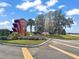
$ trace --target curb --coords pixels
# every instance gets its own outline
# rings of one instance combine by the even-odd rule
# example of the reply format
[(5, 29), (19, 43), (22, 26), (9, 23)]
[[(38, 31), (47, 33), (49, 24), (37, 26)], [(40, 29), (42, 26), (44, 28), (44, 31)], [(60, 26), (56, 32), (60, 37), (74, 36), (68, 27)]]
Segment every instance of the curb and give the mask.
[(40, 46), (41, 46), (45, 44), (50, 41), (51, 41), (51, 38), (47, 38), (45, 39), (49, 39), (44, 42), (40, 44), (37, 45)]
[(14, 46), (19, 47), (29, 47), (30, 48), (37, 47), (41, 46), (45, 44), (51, 40), (50, 38), (45, 38), (48, 39), (44, 42), (40, 44), (34, 45), (22, 45), (18, 44), (6, 43), (0, 43), (2, 45)]

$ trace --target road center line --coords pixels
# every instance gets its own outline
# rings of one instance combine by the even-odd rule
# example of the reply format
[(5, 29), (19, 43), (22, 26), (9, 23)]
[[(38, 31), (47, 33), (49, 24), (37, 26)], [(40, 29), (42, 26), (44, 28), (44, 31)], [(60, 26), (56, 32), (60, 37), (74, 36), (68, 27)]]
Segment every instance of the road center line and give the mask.
[(23, 52), (24, 59), (33, 59), (32, 55), (30, 53), (27, 48), (22, 48), (22, 52)]
[(79, 49), (79, 47), (74, 46), (67, 44), (62, 43), (54, 41), (52, 41), (58, 44), (60, 44), (70, 47), (74, 48)]
[(69, 52), (63, 50), (54, 46), (50, 45), (48, 46), (54, 49), (67, 55), (75, 59), (79, 59), (79, 56), (76, 55)]

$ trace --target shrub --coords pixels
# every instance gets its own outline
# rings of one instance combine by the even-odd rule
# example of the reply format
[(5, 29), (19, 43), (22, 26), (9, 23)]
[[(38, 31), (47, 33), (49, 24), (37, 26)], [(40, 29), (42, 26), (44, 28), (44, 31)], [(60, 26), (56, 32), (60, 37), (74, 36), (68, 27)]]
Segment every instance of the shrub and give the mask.
[(0, 39), (1, 40), (7, 40), (9, 39), (5, 36), (1, 36)]
[(15, 32), (11, 33), (8, 37), (10, 39), (18, 39), (19, 35), (17, 32)]
[(34, 35), (34, 33), (29, 32), (26, 34), (30, 36)]
[(41, 36), (24, 36), (17, 38), (22, 40), (24, 39), (25, 40), (46, 40), (46, 38)]

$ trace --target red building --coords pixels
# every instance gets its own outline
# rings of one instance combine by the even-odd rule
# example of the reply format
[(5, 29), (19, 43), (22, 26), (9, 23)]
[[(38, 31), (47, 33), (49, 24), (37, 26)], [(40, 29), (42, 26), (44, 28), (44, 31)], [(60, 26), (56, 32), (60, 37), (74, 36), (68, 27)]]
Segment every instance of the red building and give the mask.
[(13, 27), (14, 28), (12, 28), (14, 32), (18, 32), (20, 35), (25, 36), (27, 31), (26, 29), (27, 25), (27, 21), (25, 19), (21, 18), (22, 19), (18, 19), (14, 20)]

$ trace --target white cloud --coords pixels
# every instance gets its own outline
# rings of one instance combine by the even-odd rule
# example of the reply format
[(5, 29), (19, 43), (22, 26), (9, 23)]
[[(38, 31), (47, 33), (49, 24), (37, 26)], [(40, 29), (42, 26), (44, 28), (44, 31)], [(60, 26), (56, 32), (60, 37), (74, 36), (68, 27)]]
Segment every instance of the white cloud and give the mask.
[(39, 14), (49, 13), (47, 12), (51, 11), (55, 11), (55, 9), (48, 9), (47, 11), (43, 12), (39, 12)]
[(45, 1), (45, 6), (42, 2), (42, 0), (37, 0), (31, 1), (27, 0), (23, 0), (23, 3), (16, 5), (16, 8), (23, 10), (28, 10), (28, 9), (33, 7), (35, 9), (39, 11), (37, 12), (47, 12), (49, 7), (53, 6), (54, 5), (59, 1), (57, 0), (50, 0), (46, 2)]
[(12, 23), (14, 23), (14, 20), (16, 19), (12, 19)]
[(34, 1), (32, 0), (22, 0), (23, 2), (28, 1)]
[(0, 29), (7, 29), (12, 30), (11, 26), (7, 25), (5, 26), (0, 26)]
[(0, 16), (6, 16), (8, 15), (4, 14), (5, 10), (5, 8), (0, 8)]
[(66, 15), (71, 15), (69, 16), (74, 15), (79, 15), (79, 9), (73, 9), (68, 11), (67, 10)]
[[(23, 3), (16, 5), (16, 8), (26, 11), (26, 10), (30, 9), (29, 11), (32, 12), (35, 10), (38, 11), (38, 14), (48, 13), (46, 12), (51, 11), (56, 11), (53, 9), (49, 9), (50, 7), (55, 5), (58, 1), (59, 0), (51, 0), (44, 2), (45, 4), (42, 3), (42, 0), (33, 0), (35, 1), (27, 0), (23, 0)], [(35, 8), (33, 10), (31, 9), (29, 8)]]
[(71, 17), (66, 16), (65, 18), (67, 19)]
[(51, 1), (47, 1), (46, 3), (48, 7), (55, 5), (58, 1), (59, 0), (49, 0)]
[(0, 8), (0, 15), (4, 13), (3, 12), (6, 10), (4, 8)]
[(35, 5), (33, 6), (40, 5), (42, 3), (41, 0), (35, 0), (33, 4)]
[(17, 5), (16, 7), (23, 10), (26, 10), (33, 6), (33, 3), (31, 2), (25, 2), (20, 5)]
[(31, 18), (34, 20), (35, 20), (35, 18)]
[[(46, 9), (48, 8), (42, 9), (43, 7), (42, 8), (38, 8), (38, 14), (40, 15), (41, 14), (48, 13), (50, 11), (55, 11), (55, 9)], [(40, 9), (42, 10), (39, 10)]]
[[(39, 11), (39, 14), (42, 14), (42, 12), (45, 12), (45, 13), (49, 11), (54, 11), (54, 9), (48, 9), (48, 7), (54, 6), (58, 2), (58, 0), (50, 0), (46, 2), (46, 5), (43, 5), (43, 4), (37, 5), (35, 8), (36, 9)], [(41, 12), (41, 11), (43, 11)]]
[(26, 1), (21, 4), (16, 6), (16, 8), (18, 8), (22, 10), (26, 10), (37, 5), (41, 4), (41, 0), (36, 0), (33, 2)]
[(57, 8), (61, 8), (60, 9), (64, 7), (65, 7), (65, 5), (61, 5)]
[(34, 8), (37, 9), (39, 11), (47, 12), (45, 11), (47, 11), (47, 7), (43, 5), (38, 5)]
[(12, 30), (12, 23), (9, 21), (3, 21), (1, 22), (0, 23), (0, 29), (7, 29)]
[(4, 16), (2, 17), (7, 16), (5, 13), (5, 7), (12, 6), (8, 3), (4, 2), (0, 2), (0, 16)]
[(0, 8), (7, 7), (8, 6), (12, 6), (8, 3), (4, 2), (0, 2)]
[(2, 21), (4, 22), (0, 22), (0, 24), (1, 26), (6, 25), (11, 23), (8, 21)]

